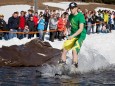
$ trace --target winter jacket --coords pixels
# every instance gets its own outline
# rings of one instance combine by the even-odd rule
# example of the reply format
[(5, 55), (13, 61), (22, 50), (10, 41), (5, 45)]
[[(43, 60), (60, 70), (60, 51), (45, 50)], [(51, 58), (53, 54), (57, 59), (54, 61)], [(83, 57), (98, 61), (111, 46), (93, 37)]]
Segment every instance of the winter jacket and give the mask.
[(37, 29), (40, 30), (44, 30), (45, 22), (45, 20), (44, 19), (40, 19), (38, 25)]
[(35, 31), (35, 26), (34, 21), (32, 21), (28, 20), (27, 23), (29, 30), (30, 31)]
[(53, 29), (56, 30), (57, 28), (57, 19), (55, 18), (51, 18), (49, 21), (49, 29)]
[(39, 20), (37, 16), (35, 16), (34, 15), (33, 20), (35, 24), (35, 26), (38, 25), (38, 20)]
[(58, 26), (58, 31), (65, 31), (66, 27), (66, 21), (64, 19), (60, 18), (59, 17), (57, 28)]
[(24, 29), (26, 22), (26, 18), (24, 16), (20, 16), (19, 19), (19, 27), (24, 30)]
[(6, 28), (6, 22), (2, 19), (0, 19), (0, 30), (1, 30), (5, 31), (9, 29)]
[(93, 15), (92, 18), (92, 24), (95, 24), (96, 22), (96, 15)]
[(14, 16), (10, 17), (8, 21), (8, 25), (9, 29), (13, 29), (18, 30), (19, 24), (19, 17), (15, 18), (13, 17)]
[(50, 14), (49, 13), (45, 13), (43, 14), (45, 21), (45, 22), (49, 22), (50, 16)]
[[(2, 19), (0, 19), (0, 31), (5, 31), (6, 29), (6, 22)], [(3, 33), (0, 32), (0, 38), (3, 37)]]
[(104, 22), (107, 22), (108, 24), (109, 19), (109, 15), (110, 14), (106, 13), (104, 15)]
[(96, 23), (100, 23), (102, 20), (101, 16), (99, 15), (97, 16), (96, 17)]

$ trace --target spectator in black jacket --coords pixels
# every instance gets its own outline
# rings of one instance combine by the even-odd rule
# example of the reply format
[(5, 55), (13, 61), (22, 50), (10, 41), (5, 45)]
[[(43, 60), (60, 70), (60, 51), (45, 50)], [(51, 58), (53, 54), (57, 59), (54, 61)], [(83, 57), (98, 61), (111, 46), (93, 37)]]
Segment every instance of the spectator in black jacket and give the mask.
[(50, 17), (49, 10), (47, 9), (43, 15), (43, 16), (45, 20), (45, 30), (47, 30), (48, 25)]
[(96, 17), (96, 33), (97, 33), (101, 32), (100, 28), (102, 21), (101, 14), (99, 12), (98, 15)]
[(92, 19), (91, 17), (92, 21), (92, 33), (94, 33), (94, 28), (96, 21), (96, 13), (94, 12), (92, 12)]
[[(12, 17), (9, 18), (8, 23), (8, 27), (10, 30), (10, 32), (17, 32), (19, 25), (19, 20), (18, 13), (16, 12), (14, 12)], [(9, 33), (9, 37), (10, 39), (18, 36), (17, 35), (16, 33), (15, 33)]]
[[(3, 20), (4, 16), (5, 15), (0, 15), (0, 31), (4, 31), (6, 28), (6, 22)], [(4, 33), (0, 32), (0, 40), (2, 40), (2, 38), (4, 35)]]
[[(33, 20), (33, 17), (29, 17), (31, 18), (27, 21), (27, 25), (28, 27), (30, 32), (36, 31), (35, 24)], [(28, 37), (29, 39), (35, 36), (33, 35), (35, 34), (29, 34)]]
[[(9, 29), (8, 30), (7, 25), (5, 21), (4, 20), (4, 15), (0, 15), (0, 31), (8, 31)], [(1, 40), (3, 36), (5, 40), (8, 40), (8, 32), (2, 32), (4, 33), (0, 33), (1, 35), (0, 34), (0, 38)], [(1, 38), (1, 36), (2, 36), (2, 37)]]
[[(45, 20), (45, 26), (44, 31), (46, 31), (47, 31), (49, 21), (50, 17), (49, 11), (50, 10), (46, 9), (44, 14), (43, 15), (43, 16)], [(44, 38), (45, 34), (45, 32), (44, 32), (43, 37)], [(44, 39), (43, 39), (43, 40), (44, 40)]]

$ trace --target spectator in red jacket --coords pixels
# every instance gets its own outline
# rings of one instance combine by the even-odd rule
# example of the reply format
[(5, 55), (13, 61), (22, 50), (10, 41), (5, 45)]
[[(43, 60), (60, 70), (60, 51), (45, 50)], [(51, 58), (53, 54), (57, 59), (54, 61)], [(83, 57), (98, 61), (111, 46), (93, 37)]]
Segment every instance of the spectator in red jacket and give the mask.
[(33, 20), (36, 26), (38, 25), (38, 19), (39, 21), (38, 16), (38, 12), (35, 12), (34, 17), (33, 15)]
[(64, 14), (63, 15), (62, 13), (61, 18), (58, 19), (58, 26), (57, 24), (58, 30), (58, 39), (61, 41), (63, 37), (66, 30), (66, 22)]
[[(22, 11), (20, 12), (19, 21), (19, 25), (18, 32), (23, 32), (26, 22), (25, 13), (26, 12)], [(23, 34), (18, 34), (18, 38), (21, 39), (23, 38)]]
[[(33, 15), (33, 19), (35, 26), (35, 30), (37, 31), (38, 22), (39, 20), (38, 16), (38, 12), (35, 12), (34, 17)], [(39, 37), (39, 34), (37, 32), (36, 37)]]

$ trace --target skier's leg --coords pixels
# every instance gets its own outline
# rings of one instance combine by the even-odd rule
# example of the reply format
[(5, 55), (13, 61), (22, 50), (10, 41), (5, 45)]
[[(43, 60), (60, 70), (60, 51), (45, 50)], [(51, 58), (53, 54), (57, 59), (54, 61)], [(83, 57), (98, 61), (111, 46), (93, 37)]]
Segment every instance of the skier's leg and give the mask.
[(66, 40), (63, 45), (63, 50), (62, 54), (61, 59), (63, 62), (66, 62), (66, 55), (69, 50), (72, 49), (73, 45), (74, 46), (76, 39), (74, 38), (70, 40)]
[(73, 60), (74, 63), (78, 63), (78, 55), (76, 51), (77, 50), (72, 50)]
[(75, 43), (73, 49), (72, 47), (73, 60), (73, 64), (76, 66), (74, 67), (78, 67), (78, 54), (82, 45), (83, 41), (82, 37), (81, 39), (80, 37)]
[(68, 51), (65, 49), (63, 49), (62, 56), (61, 55), (62, 61), (66, 62), (66, 55)]
[(77, 50), (73, 50), (72, 52), (73, 58), (73, 64), (77, 69), (78, 65), (78, 55), (76, 51)]

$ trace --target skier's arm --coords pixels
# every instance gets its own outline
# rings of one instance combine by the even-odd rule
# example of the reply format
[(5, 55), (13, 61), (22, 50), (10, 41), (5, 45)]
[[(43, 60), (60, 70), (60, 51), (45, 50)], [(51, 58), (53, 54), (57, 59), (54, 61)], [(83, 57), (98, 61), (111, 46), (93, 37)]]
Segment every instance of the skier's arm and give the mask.
[(83, 23), (80, 23), (79, 27), (80, 27), (78, 31), (71, 36), (67, 38), (70, 39), (71, 39), (75, 37), (76, 36), (77, 36), (83, 31), (84, 25)]

